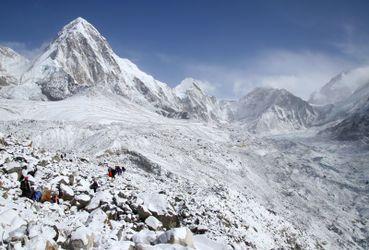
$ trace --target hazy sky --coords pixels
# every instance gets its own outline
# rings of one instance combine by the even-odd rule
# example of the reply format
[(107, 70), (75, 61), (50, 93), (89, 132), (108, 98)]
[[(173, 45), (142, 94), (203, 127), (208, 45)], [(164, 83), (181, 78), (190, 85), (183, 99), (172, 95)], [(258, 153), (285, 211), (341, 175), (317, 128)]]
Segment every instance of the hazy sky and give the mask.
[(307, 98), (311, 92), (321, 86), (337, 73), (362, 65), (367, 65), (369, 60), (369, 1), (296, 1), (273, 0), (267, 1), (174, 0), (96, 1), (31, 1), (1, 0), (0, 43), (8, 46), (29, 57), (35, 56), (57, 33), (66, 24), (75, 18), (81, 16), (90, 22), (106, 37), (117, 54), (133, 61), (143, 70), (173, 87), (186, 77), (192, 77), (208, 82), (208, 91), (220, 97), (239, 97), (256, 86), (268, 86), (288, 89), (300, 97)]

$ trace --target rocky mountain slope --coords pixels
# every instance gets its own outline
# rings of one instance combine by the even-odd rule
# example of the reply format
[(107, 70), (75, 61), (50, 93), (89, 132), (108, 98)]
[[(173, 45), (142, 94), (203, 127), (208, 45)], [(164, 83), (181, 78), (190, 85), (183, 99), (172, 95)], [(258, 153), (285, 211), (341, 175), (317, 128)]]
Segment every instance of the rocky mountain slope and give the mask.
[(309, 127), (317, 116), (317, 111), (308, 103), (283, 89), (257, 88), (249, 93), (238, 101), (235, 105), (235, 120), (243, 124), (252, 131), (259, 132), (265, 132), (274, 131), (278, 132), (285, 131), (289, 131)]
[[(106, 175), (106, 168), (100, 163), (69, 154), (50, 154), (34, 148), (30, 145), (31, 141), (19, 141), (12, 137), (0, 135), (2, 151), (0, 158), (1, 170), (0, 183), (0, 246), (15, 249), (79, 249), (135, 249), (151, 249), (151, 245), (155, 245), (155, 249), (194, 249), (230, 249), (225, 245), (213, 241), (203, 234), (210, 230), (203, 224), (203, 217), (192, 212), (199, 210), (189, 198), (184, 195), (178, 195), (168, 191), (154, 189), (162, 185), (158, 179), (152, 177), (132, 164), (143, 156), (131, 154), (132, 159), (127, 161), (125, 165), (130, 167), (130, 172), (113, 180)], [(32, 186), (43, 191), (41, 201), (35, 201), (21, 195), (20, 184), (19, 180), (22, 173), (27, 175)], [(46, 192), (58, 192), (59, 188), (63, 194), (59, 204), (50, 202)], [(89, 187), (93, 179), (98, 179), (99, 186), (96, 193)], [(146, 189), (141, 183), (149, 183), (146, 178), (150, 179), (150, 188)], [(178, 228), (180, 222), (189, 226)], [(33, 176), (27, 173), (34, 170)], [(103, 156), (106, 163), (108, 155)]]
[(25, 70), (28, 64), (28, 60), (11, 49), (3, 46), (0, 46), (0, 88), (7, 85), (19, 83), (22, 72)]

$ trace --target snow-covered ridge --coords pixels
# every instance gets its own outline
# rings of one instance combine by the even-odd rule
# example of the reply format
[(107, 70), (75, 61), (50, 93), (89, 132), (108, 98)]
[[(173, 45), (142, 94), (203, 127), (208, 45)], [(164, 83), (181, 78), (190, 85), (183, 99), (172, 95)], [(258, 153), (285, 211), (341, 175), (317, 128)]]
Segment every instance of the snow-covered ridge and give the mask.
[(62, 28), (56, 37), (42, 53), (31, 63), (8, 48), (0, 47), (0, 86), (0, 96), (9, 99), (20, 99), (40, 101), (50, 100), (55, 101), (62, 100), (77, 95), (92, 95), (98, 93), (126, 98), (131, 102), (141, 105), (145, 109), (171, 118), (194, 119), (207, 122), (224, 123), (238, 122), (244, 125), (249, 131), (258, 132), (282, 132), (305, 129), (317, 124), (321, 125), (344, 118), (357, 110), (365, 103), (366, 91), (362, 91), (369, 78), (369, 67), (363, 67), (341, 74), (334, 78), (317, 93), (312, 96), (311, 100), (317, 104), (334, 103), (334, 107), (314, 107), (301, 99), (284, 90), (258, 88), (239, 100), (231, 102), (221, 101), (205, 92), (203, 86), (208, 87), (206, 83), (188, 77), (173, 89), (142, 71), (130, 60), (121, 58), (113, 51), (106, 38), (101, 35), (99, 31), (83, 18), (77, 18)]
[(177, 95), (176, 90), (172, 89), (166, 84), (156, 80), (151, 76), (140, 70), (137, 66), (127, 59), (123, 59), (116, 55), (106, 40), (92, 25), (82, 18), (77, 18), (62, 28), (56, 37), (43, 52), (43, 53), (34, 60), (28, 70), (22, 74), (21, 86), (8, 88), (2, 91), (2, 96), (9, 98), (14, 98), (38, 100), (61, 100), (86, 91), (88, 89), (98, 89), (104, 92), (109, 92), (126, 98), (133, 102), (141, 105), (150, 110), (169, 117), (202, 119), (207, 121), (212, 120), (224, 120), (224, 116), (214, 97), (208, 97), (199, 89), (195, 94), (194, 89), (185, 92), (194, 98), (190, 103), (184, 100), (186, 94)]
[(208, 121), (228, 121), (231, 115), (231, 111), (229, 109), (216, 99), (216, 97), (207, 95), (201, 86), (205, 84), (198, 80), (191, 78), (186, 78), (178, 85), (174, 89), (175, 93), (179, 98), (182, 105), (185, 111), (193, 118)]

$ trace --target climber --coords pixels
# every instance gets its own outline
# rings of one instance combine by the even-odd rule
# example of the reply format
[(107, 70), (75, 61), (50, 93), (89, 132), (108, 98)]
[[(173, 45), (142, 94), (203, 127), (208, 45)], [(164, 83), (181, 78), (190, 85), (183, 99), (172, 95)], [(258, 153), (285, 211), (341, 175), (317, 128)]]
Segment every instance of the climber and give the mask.
[(59, 197), (63, 197), (64, 194), (61, 188), (61, 183), (59, 183), (57, 187), (58, 191), (58, 195)]
[(55, 193), (54, 193), (51, 198), (51, 202), (54, 203), (59, 204), (59, 196)]
[(122, 173), (122, 168), (119, 166), (115, 166), (115, 172), (119, 175), (123, 174)]
[(90, 189), (93, 189), (95, 193), (96, 193), (96, 192), (99, 187), (99, 186), (96, 180), (94, 179), (92, 184), (90, 185)]
[(21, 196), (27, 197), (30, 198), (32, 197), (32, 189), (27, 176), (21, 175), (20, 180), (20, 187), (22, 192)]
[(115, 178), (115, 174), (116, 172), (113, 168), (109, 167), (108, 170), (108, 176), (112, 178)]
[(39, 202), (41, 200), (42, 194), (42, 193), (38, 187), (35, 192), (34, 192), (32, 196), (32, 200)]
[(50, 202), (52, 197), (51, 194), (51, 190), (49, 188), (45, 188), (42, 193), (41, 200), (41, 202)]

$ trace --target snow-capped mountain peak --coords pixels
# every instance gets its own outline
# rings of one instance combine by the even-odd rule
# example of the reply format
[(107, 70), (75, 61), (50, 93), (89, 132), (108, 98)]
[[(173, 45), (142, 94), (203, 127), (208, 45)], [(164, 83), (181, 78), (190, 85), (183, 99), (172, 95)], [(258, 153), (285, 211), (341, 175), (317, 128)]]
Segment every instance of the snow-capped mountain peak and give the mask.
[(207, 121), (221, 121), (228, 120), (230, 114), (228, 108), (221, 104), (214, 96), (210, 96), (205, 93), (201, 86), (207, 85), (203, 82), (192, 78), (185, 78), (181, 83), (174, 88), (174, 92), (179, 99), (184, 109), (189, 115), (191, 117)]
[(236, 103), (235, 114), (235, 119), (246, 125), (246, 127), (255, 132), (264, 132), (273, 131), (278, 132), (282, 131), (299, 129), (308, 127), (317, 116), (317, 114), (312, 106), (300, 98), (295, 96), (286, 90), (284, 89), (262, 88), (257, 88), (242, 98)]
[(356, 91), (358, 89), (368, 83), (369, 75), (369, 66), (364, 66), (349, 71), (343, 72), (339, 74), (334, 77), (318, 91), (314, 92), (311, 96), (309, 102), (322, 105), (329, 104), (334, 104), (343, 101)]
[(174, 90), (177, 96), (182, 99), (186, 97), (186, 93), (187, 91), (198, 92), (198, 94), (203, 95), (205, 95), (204, 91), (202, 90), (201, 85), (204, 84), (200, 81), (189, 77), (187, 78), (186, 78), (178, 85), (174, 88)]
[[(127, 59), (123, 59), (116, 55), (105, 38), (97, 30), (94, 26), (82, 18), (77, 18), (62, 28), (58, 35), (35, 61), (23, 77), (23, 83), (30, 89), (39, 89), (39, 96), (45, 96), (50, 100), (61, 100), (87, 89), (95, 88), (122, 96), (132, 101), (167, 116), (182, 116), (181, 112), (178, 107), (177, 98), (173, 92), (167, 85), (156, 80), (151, 76), (141, 71), (137, 66)], [(22, 93), (27, 93), (30, 91), (22, 91)]]
[[(81, 18), (77, 18), (62, 28), (54, 40), (36, 60), (31, 68), (25, 75), (24, 80), (27, 82), (35, 82), (44, 86), (45, 77), (49, 81), (54, 81), (60, 84), (62, 80), (69, 91), (67, 92), (72, 92), (76, 85), (86, 85), (88, 86), (103, 82), (119, 80), (117, 76), (120, 72), (119, 66), (115, 59), (115, 55), (105, 38), (90, 24), (85, 20)], [(52, 98), (59, 99), (64, 97), (62, 96), (59, 97), (51, 95)]]

